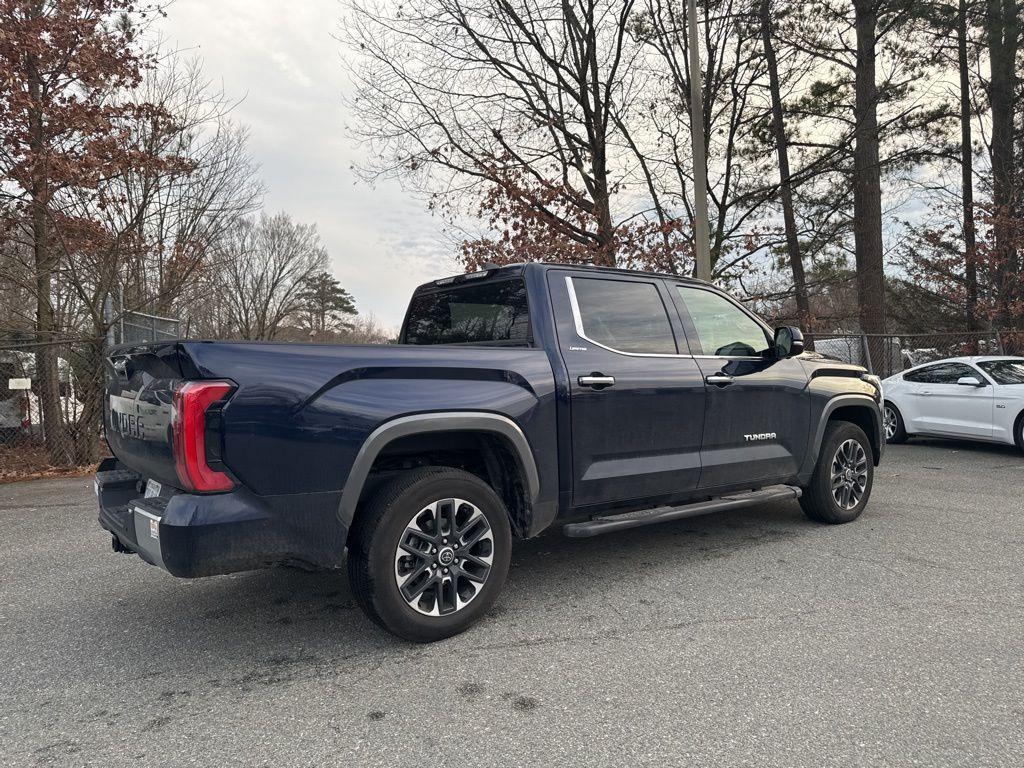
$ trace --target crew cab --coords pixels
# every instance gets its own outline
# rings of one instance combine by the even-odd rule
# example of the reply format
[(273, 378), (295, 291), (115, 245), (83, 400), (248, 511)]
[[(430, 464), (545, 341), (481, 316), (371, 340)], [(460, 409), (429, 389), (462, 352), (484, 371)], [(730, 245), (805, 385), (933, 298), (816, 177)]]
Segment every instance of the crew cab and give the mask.
[(95, 475), (101, 526), (111, 533), (114, 551), (130, 552), (178, 577), (199, 577), (282, 564), (331, 569), (346, 565), (357, 601), (371, 618), (400, 637), (429, 642), (465, 630), (487, 610), (506, 580), (512, 542), (559, 525), (567, 536), (581, 537), (781, 499), (798, 499), (811, 520), (841, 524), (857, 519), (869, 501), (874, 469), (882, 455), (881, 383), (862, 368), (805, 352), (798, 328), (772, 329), (744, 306), (710, 284), (677, 276), (602, 268), (530, 263), (434, 280), (414, 291), (397, 345), (353, 346), (179, 340), (113, 348), (107, 360), (106, 437), (113, 455)]

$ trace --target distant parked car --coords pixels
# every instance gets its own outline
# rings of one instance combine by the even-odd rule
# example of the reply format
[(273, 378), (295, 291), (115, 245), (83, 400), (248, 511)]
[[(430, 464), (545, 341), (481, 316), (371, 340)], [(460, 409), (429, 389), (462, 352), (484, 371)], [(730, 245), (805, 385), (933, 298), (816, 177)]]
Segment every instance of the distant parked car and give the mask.
[(922, 365), (885, 379), (883, 416), (886, 439), (891, 443), (900, 443), (915, 435), (968, 439), (1017, 445), (1024, 451), (1024, 357), (981, 356), (951, 358)]
[[(10, 390), (7, 386), (9, 378), (27, 378), (35, 384), (35, 356), (28, 352), (5, 350), (0, 353), (0, 438), (8, 439), (16, 435), (39, 435), (43, 431), (41, 402), (35, 390)], [(60, 408), (65, 422), (73, 422), (81, 416), (82, 405), (78, 400), (72, 368), (68, 360), (58, 357), (59, 396)]]

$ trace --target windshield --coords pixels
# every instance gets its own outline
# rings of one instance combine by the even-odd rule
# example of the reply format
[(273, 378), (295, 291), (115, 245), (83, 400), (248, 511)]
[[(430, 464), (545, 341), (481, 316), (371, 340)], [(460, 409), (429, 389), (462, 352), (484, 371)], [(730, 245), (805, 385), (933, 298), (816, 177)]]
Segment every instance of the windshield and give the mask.
[(526, 287), (523, 279), (511, 279), (475, 284), (463, 285), (417, 294), (412, 300), (407, 318), (403, 342), (414, 345), (459, 344), (529, 346), (531, 339)]
[(977, 363), (981, 369), (1000, 385), (1009, 385), (1024, 384), (1024, 358), (987, 361)]

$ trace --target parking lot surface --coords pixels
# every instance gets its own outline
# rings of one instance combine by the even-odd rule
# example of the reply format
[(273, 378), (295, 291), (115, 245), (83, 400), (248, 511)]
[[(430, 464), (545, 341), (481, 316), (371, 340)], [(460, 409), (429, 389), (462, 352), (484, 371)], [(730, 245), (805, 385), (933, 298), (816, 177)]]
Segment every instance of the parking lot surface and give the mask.
[(177, 580), (131, 557), (114, 554), (98, 525), (90, 479), (48, 480), (0, 487), (0, 765), (440, 766), (944, 766), (1019, 765), (1024, 746), (1024, 456), (1009, 448), (917, 441), (888, 450), (867, 512), (852, 525), (829, 527), (809, 523), (795, 502), (665, 524), (587, 540), (566, 540), (556, 532), (517, 545), (506, 589), (488, 618), (464, 635), (426, 647), (404, 644), (372, 626), (355, 606), (345, 576), (280, 569), (193, 581)]

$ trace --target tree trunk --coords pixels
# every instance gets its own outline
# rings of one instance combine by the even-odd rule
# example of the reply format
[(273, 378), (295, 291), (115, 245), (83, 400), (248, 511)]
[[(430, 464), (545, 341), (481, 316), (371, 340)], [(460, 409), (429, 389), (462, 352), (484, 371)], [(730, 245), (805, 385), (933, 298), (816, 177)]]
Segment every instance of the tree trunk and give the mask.
[[(976, 247), (976, 231), (974, 215), (973, 178), (972, 115), (967, 44), (967, 0), (959, 0), (957, 26), (958, 64), (959, 69), (962, 189), (962, 205), (965, 269), (965, 311), (968, 330), (975, 332), (979, 330), (977, 311), (978, 295)], [(975, 355), (978, 351), (978, 340), (974, 337), (969, 343), (969, 352)]]
[[(882, 228), (876, 76), (876, 44), (877, 4), (875, 0), (854, 0), (857, 47), (857, 63), (855, 77), (855, 137), (853, 178), (854, 196), (854, 229), (860, 327), (863, 333), (884, 335), (886, 328), (884, 262)], [(879, 339), (872, 342), (871, 355), (877, 366), (884, 362), (883, 345)]]
[(103, 419), (103, 400), (105, 393), (105, 382), (103, 358), (104, 354), (103, 328), (94, 328), (94, 338), (86, 343), (82, 352), (83, 358), (82, 365), (76, 367), (84, 374), (77, 381), (76, 395), (81, 406), (81, 412), (75, 423), (72, 459), (75, 466), (83, 466), (95, 463), (99, 460), (100, 446), (99, 426)]
[[(763, 45), (768, 72), (772, 111), (772, 124), (778, 159), (780, 179), (780, 195), (783, 213), (787, 249), (792, 273), (799, 324), (806, 333), (812, 334), (814, 329), (811, 315), (804, 268), (795, 219), (792, 184), (788, 154), (788, 140), (786, 135), (777, 64), (771, 29), (771, 0), (762, 0), (760, 8)], [(808, 336), (808, 348), (813, 349), (813, 336)]]
[(46, 146), (42, 100), (42, 79), (33, 56), (28, 63), (29, 74), (28, 81), (32, 109), (30, 147), (36, 162), (29, 191), (31, 210), (36, 306), (36, 381), (48, 457), (54, 465), (66, 465), (69, 459), (67, 435), (61, 410), (58, 363), (58, 348), (55, 344), (57, 330), (52, 301), (52, 282), (56, 264), (56, 258), (49, 242), (47, 220), (49, 197), (49, 187), (44, 157)]
[(596, 154), (594, 162), (594, 206), (593, 210), (597, 225), (597, 238), (598, 244), (593, 257), (593, 263), (599, 266), (612, 267), (616, 266), (616, 254), (614, 234), (615, 230), (611, 217), (607, 172), (603, 144)]
[(1015, 66), (1019, 37), (1017, 0), (987, 0), (985, 23), (991, 70), (989, 89), (992, 125), (991, 151), (995, 252), (995, 285), (997, 296), (997, 314), (1000, 325), (1005, 329), (1018, 327), (1019, 319), (1013, 317), (1012, 306), (1019, 297), (1018, 278), (1018, 255), (1014, 245), (1017, 184), (1014, 150), (1014, 106), (1017, 82)]

